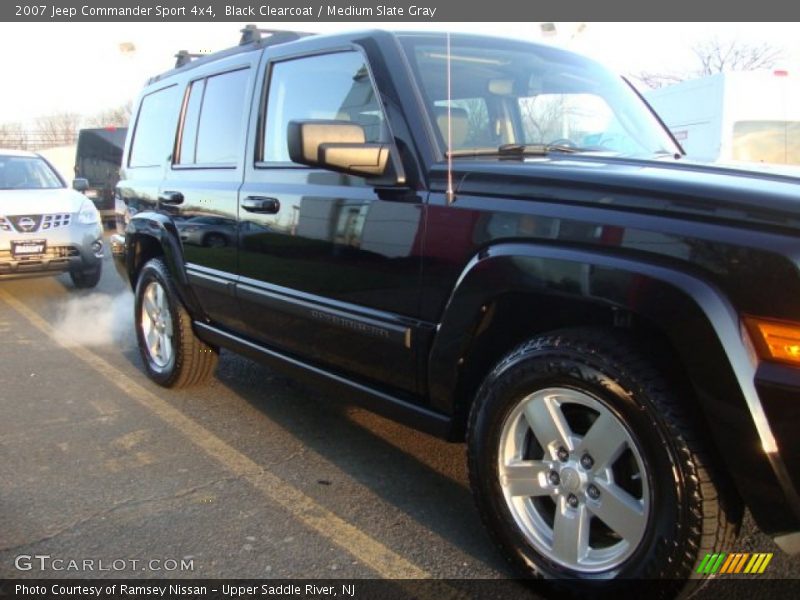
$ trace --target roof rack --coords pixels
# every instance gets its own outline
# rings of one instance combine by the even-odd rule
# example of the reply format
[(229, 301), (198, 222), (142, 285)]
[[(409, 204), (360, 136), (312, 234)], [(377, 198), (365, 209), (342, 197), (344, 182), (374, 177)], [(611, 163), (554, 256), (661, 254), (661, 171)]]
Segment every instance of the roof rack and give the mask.
[[(249, 24), (240, 30), (242, 34), (238, 45), (230, 48), (213, 53), (193, 53), (183, 50), (174, 55), (176, 59), (174, 69), (179, 69), (195, 62), (202, 64), (211, 60), (251, 50), (245, 46), (265, 47), (295, 41), (315, 34), (306, 32), (266, 29), (261, 29), (253, 24)], [(149, 78), (148, 83), (152, 83), (159, 80), (171, 72), (171, 70)], [(264, 36), (261, 34), (269, 34)]]
[(254, 24), (249, 24), (239, 31), (242, 33), (239, 43), (240, 46), (263, 40), (262, 34), (269, 34), (265, 45), (270, 45), (297, 40), (313, 34), (305, 32), (290, 31), (271, 29), (263, 29)]
[(176, 59), (175, 68), (179, 68), (191, 62), (193, 58), (198, 58), (206, 54), (192, 53), (185, 50), (181, 50), (174, 55)]

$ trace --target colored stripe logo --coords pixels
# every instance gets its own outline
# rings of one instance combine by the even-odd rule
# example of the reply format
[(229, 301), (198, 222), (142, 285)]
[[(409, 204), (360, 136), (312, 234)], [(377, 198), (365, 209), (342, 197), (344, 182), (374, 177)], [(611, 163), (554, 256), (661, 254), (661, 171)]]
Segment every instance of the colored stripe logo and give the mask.
[(712, 554), (706, 554), (695, 572), (701, 574), (759, 574), (764, 573), (773, 556), (773, 553), (716, 553)]

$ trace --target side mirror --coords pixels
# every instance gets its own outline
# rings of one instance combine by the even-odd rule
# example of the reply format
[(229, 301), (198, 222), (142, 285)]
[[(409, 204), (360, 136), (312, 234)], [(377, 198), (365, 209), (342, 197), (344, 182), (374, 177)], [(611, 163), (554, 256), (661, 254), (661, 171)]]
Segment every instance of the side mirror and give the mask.
[(89, 187), (89, 183), (88, 179), (84, 178), (74, 178), (72, 185), (73, 189), (79, 192), (85, 192)]
[(386, 143), (369, 143), (365, 141), (365, 132), (361, 125), (347, 121), (327, 120), (309, 120), (305, 121), (290, 121), (287, 132), (289, 156), (293, 162), (373, 179), (386, 177), (391, 156), (390, 145)]

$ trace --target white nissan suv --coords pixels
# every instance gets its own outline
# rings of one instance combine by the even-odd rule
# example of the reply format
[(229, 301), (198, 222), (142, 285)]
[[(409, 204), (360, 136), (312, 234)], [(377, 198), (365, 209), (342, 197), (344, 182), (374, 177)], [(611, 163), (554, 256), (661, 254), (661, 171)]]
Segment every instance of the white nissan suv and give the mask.
[(93, 203), (86, 196), (68, 187), (61, 177), (43, 157), (30, 152), (0, 149), (0, 279), (21, 277), (55, 275), (68, 271), (76, 288), (90, 288), (96, 286), (101, 276), (103, 249), (102, 229), (99, 214)]

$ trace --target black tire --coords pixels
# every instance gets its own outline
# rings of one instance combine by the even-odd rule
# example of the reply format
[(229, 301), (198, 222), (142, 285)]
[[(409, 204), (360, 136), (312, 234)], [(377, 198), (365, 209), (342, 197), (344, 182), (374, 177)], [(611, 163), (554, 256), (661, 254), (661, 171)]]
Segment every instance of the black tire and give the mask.
[(96, 287), (100, 280), (102, 273), (102, 263), (98, 263), (97, 267), (86, 270), (71, 270), (69, 274), (72, 282), (75, 287), (81, 289), (87, 289)]
[[(203, 383), (213, 372), (217, 363), (218, 351), (205, 343), (194, 334), (191, 318), (177, 295), (172, 278), (162, 259), (154, 258), (145, 264), (138, 277), (135, 295), (135, 319), (137, 340), (139, 348), (148, 376), (159, 385), (178, 388)], [(153, 330), (149, 325), (154, 322), (143, 308), (146, 294), (158, 289), (156, 285), (163, 290), (163, 308), (160, 313), (169, 312), (162, 318), (171, 322), (171, 327), (164, 330), (166, 344), (170, 345), (169, 351), (162, 356), (149, 350), (144, 329)]]
[[(728, 482), (718, 477), (701, 443), (695, 420), (679, 399), (679, 395), (643, 357), (631, 340), (605, 331), (571, 330), (544, 335), (525, 343), (501, 360), (485, 379), (470, 412), (467, 435), (470, 483), (482, 520), (504, 556), (525, 577), (541, 579), (545, 590), (580, 592), (591, 584), (593, 590), (616, 591), (623, 581), (633, 579), (672, 579), (667, 586), (652, 586), (668, 597), (688, 588), (686, 579), (698, 577), (693, 570), (706, 553), (729, 551), (738, 531), (743, 511), (737, 495), (728, 493)], [(543, 542), (536, 540), (535, 519), (527, 530), (515, 520), (513, 501), (507, 501), (504, 494), (526, 496), (528, 492), (510, 494), (509, 480), (500, 481), (500, 466), (510, 437), (502, 437), (514, 417), (524, 430), (533, 408), (521, 420), (519, 408), (553, 389), (568, 391), (564, 397), (590, 398), (601, 410), (598, 415), (609, 414), (630, 436), (642, 466), (639, 477), (648, 487), (636, 501), (648, 505), (637, 542), (614, 568), (593, 572), (555, 559), (556, 513), (553, 518), (551, 552), (542, 551)], [(567, 484), (550, 471), (544, 470), (536, 489), (540, 498), (523, 498), (523, 506), (546, 506), (549, 501), (563, 516), (567, 492), (561, 488), (548, 500), (541, 491), (554, 480), (564, 488)], [(579, 510), (586, 508), (591, 523), (590, 536), (594, 535), (597, 518), (592, 511), (589, 491), (583, 487)], [(556, 401), (560, 415), (568, 415), (568, 401)], [(584, 468), (570, 452), (569, 463), (556, 464), (555, 470), (567, 464)], [(573, 434), (577, 426), (565, 417)], [(534, 444), (533, 457), (543, 446)], [(571, 472), (569, 485), (577, 485)], [(529, 436), (539, 437), (531, 428)], [(607, 527), (601, 520), (598, 529)], [(563, 451), (556, 460), (563, 461)]]

